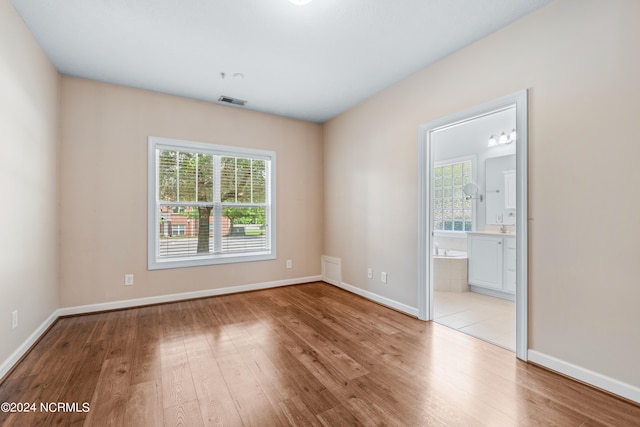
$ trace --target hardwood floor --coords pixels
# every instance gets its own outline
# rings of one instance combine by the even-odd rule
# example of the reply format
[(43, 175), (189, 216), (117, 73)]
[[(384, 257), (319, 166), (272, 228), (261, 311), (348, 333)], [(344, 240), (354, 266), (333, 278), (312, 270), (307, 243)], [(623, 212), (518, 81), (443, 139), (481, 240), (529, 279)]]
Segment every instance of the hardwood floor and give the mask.
[[(344, 425), (463, 426), (559, 425), (564, 426), (640, 426), (639, 407), (519, 360), (510, 352), (431, 322), (421, 322), (321, 282), (226, 296), (60, 319), (0, 386), (0, 402), (78, 402), (78, 412), (0, 413), (1, 425), (103, 425), (152, 426), (251, 425), (340, 426)], [(82, 413), (82, 403), (88, 402), (91, 410)]]

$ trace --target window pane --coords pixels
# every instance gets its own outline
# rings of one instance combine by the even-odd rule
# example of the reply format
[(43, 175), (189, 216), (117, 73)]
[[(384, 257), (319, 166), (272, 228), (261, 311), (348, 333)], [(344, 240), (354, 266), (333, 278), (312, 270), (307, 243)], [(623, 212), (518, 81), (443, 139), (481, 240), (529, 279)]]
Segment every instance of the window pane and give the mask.
[(436, 210), (441, 210), (443, 207), (443, 200), (441, 199), (436, 199), (434, 202), (434, 206)]
[(468, 210), (465, 210), (464, 212), (464, 216), (465, 220), (472, 220), (472, 211)]
[(252, 175), (251, 164), (251, 159), (237, 158), (236, 161), (236, 173), (237, 195), (237, 203), (251, 203), (251, 186), (252, 184), (251, 179)]
[(464, 202), (464, 209), (471, 211), (472, 207), (472, 200), (470, 199), (465, 199)]
[(453, 181), (455, 186), (462, 185), (463, 181), (463, 178), (460, 174), (459, 176), (455, 176)]
[(440, 189), (436, 189), (434, 193), (434, 197), (437, 199), (442, 198), (443, 196), (443, 191), (440, 187)]
[(470, 175), (472, 171), (472, 163), (469, 161), (463, 163), (463, 171), (465, 175)]
[(213, 245), (213, 214), (212, 207), (207, 207), (187, 206), (175, 213), (174, 212), (175, 207), (163, 205), (161, 205), (160, 214), (160, 232), (159, 251), (158, 256), (161, 258), (169, 257), (196, 256), (199, 254), (207, 255), (212, 251)]
[(248, 251), (261, 250), (267, 248), (266, 231), (266, 219), (267, 209), (262, 207), (230, 207), (228, 206), (223, 208), (223, 227), (222, 250), (224, 252)]
[(453, 192), (453, 197), (458, 198), (462, 198), (464, 195), (462, 189), (462, 187), (454, 187)]
[(463, 167), (461, 163), (459, 163), (453, 165), (453, 174), (456, 175), (462, 175)]
[(437, 167), (435, 168), (434, 169), (434, 176), (437, 177), (441, 177), (442, 175), (442, 167)]
[(463, 178), (463, 185), (467, 185), (465, 184), (471, 183), (471, 176), (469, 175), (465, 175)]
[(462, 219), (464, 218), (463, 213), (463, 211), (459, 210), (455, 210), (454, 209), (453, 214), (454, 219)]
[(452, 209), (453, 205), (453, 200), (449, 198), (445, 199), (444, 198), (444, 202), (443, 207), (445, 210)]
[(446, 231), (454, 231), (452, 230), (453, 222), (451, 221), (446, 221), (445, 220), (443, 229)]
[(451, 165), (448, 165), (443, 167), (443, 175), (446, 177), (448, 177), (452, 175), (452, 169), (453, 169)]
[(445, 187), (449, 187), (452, 186), (453, 182), (453, 178), (451, 177), (445, 177), (444, 180), (444, 185)]
[(441, 221), (434, 221), (434, 230), (443, 230), (443, 222)]
[(445, 221), (449, 221), (454, 218), (453, 217), (452, 215), (453, 215), (451, 210), (446, 210), (444, 211), (443, 212), (443, 217)]
[(196, 154), (183, 152), (178, 152), (178, 200), (184, 202), (192, 202), (196, 201)]
[(158, 163), (157, 167), (158, 171), (158, 192), (160, 200), (171, 201), (177, 201), (177, 162), (176, 164), (177, 154), (175, 151), (163, 150), (158, 150)]
[(444, 191), (444, 197), (452, 197), (453, 195), (453, 189), (451, 188), (445, 188)]
[(463, 222), (461, 221), (455, 221), (454, 224), (454, 231), (463, 231)]
[(441, 178), (437, 178), (435, 179), (434, 180), (434, 188), (437, 188), (442, 187), (443, 180)]
[(236, 164), (235, 166), (236, 158), (234, 157), (222, 157), (221, 160), (220, 172), (221, 178), (221, 202), (236, 202)]
[(213, 171), (213, 156), (211, 155), (198, 154), (198, 179), (197, 200), (200, 202), (213, 202), (213, 197), (214, 174)]
[(264, 203), (266, 200), (266, 162), (263, 160), (252, 160), (252, 180), (253, 184), (252, 195), (252, 203)]
[(458, 198), (459, 199), (453, 199), (453, 208), (456, 209), (462, 209), (463, 207), (463, 200)]
[(473, 231), (472, 228), (472, 222), (470, 221), (465, 221), (465, 231), (469, 231), (467, 232)]
[(441, 210), (436, 210), (434, 213), (434, 219), (437, 220), (442, 220), (443, 218), (443, 211)]

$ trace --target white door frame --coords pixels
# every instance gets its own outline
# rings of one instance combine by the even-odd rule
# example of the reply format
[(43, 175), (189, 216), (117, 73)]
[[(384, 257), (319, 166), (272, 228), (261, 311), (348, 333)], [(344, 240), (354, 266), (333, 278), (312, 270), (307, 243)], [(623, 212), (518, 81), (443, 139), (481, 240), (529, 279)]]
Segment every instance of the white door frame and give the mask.
[(527, 89), (513, 94), (455, 114), (423, 124), (419, 129), (419, 222), (418, 226), (419, 238), (419, 286), (418, 317), (423, 320), (433, 320), (433, 263), (431, 255), (433, 244), (433, 226), (431, 202), (433, 155), (432, 132), (481, 117), (515, 106), (517, 138), (516, 145), (516, 186), (517, 190), (516, 213), (516, 275), (517, 279), (516, 290), (516, 357), (527, 361), (528, 339), (528, 132)]

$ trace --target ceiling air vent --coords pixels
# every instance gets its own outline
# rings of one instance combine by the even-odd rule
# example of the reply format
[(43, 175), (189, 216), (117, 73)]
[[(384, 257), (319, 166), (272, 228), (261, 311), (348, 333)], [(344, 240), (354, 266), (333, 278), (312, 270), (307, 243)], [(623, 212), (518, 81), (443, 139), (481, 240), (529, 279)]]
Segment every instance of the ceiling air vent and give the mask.
[(221, 97), (217, 100), (220, 102), (228, 103), (234, 105), (240, 106), (244, 106), (245, 105), (247, 101), (234, 98), (227, 96), (219, 96)]

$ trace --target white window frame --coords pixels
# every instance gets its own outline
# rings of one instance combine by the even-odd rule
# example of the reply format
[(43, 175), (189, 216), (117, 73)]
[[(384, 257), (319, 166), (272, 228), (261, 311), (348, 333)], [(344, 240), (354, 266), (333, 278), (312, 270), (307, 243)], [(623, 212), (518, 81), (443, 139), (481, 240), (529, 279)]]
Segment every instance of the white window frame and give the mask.
[[(150, 136), (148, 142), (148, 269), (152, 270), (259, 261), (268, 260), (273, 260), (277, 258), (276, 247), (276, 152), (270, 151), (228, 146)], [(268, 182), (266, 198), (267, 210), (267, 220), (266, 235), (267, 249), (262, 251), (256, 251), (225, 253), (213, 253), (184, 257), (163, 258), (159, 257), (160, 232), (160, 207), (157, 184), (158, 150), (191, 151), (225, 157), (242, 157), (267, 160), (267, 178)], [(218, 202), (213, 202), (215, 214), (222, 215), (222, 204)], [(220, 229), (217, 235), (221, 238)]]
[[(477, 183), (477, 155), (470, 155), (454, 158), (441, 160), (441, 161), (434, 162), (433, 168), (449, 165), (471, 161), (472, 165), (472, 183)], [(435, 238), (436, 237), (466, 238), (466, 234), (468, 231), (463, 230), (459, 231), (451, 230), (433, 230)], [(472, 231), (477, 231), (477, 195), (472, 198)], [(434, 195), (436, 193), (432, 187), (431, 194)], [(432, 178), (432, 182), (436, 181)], [(433, 196), (431, 203), (433, 204)]]

